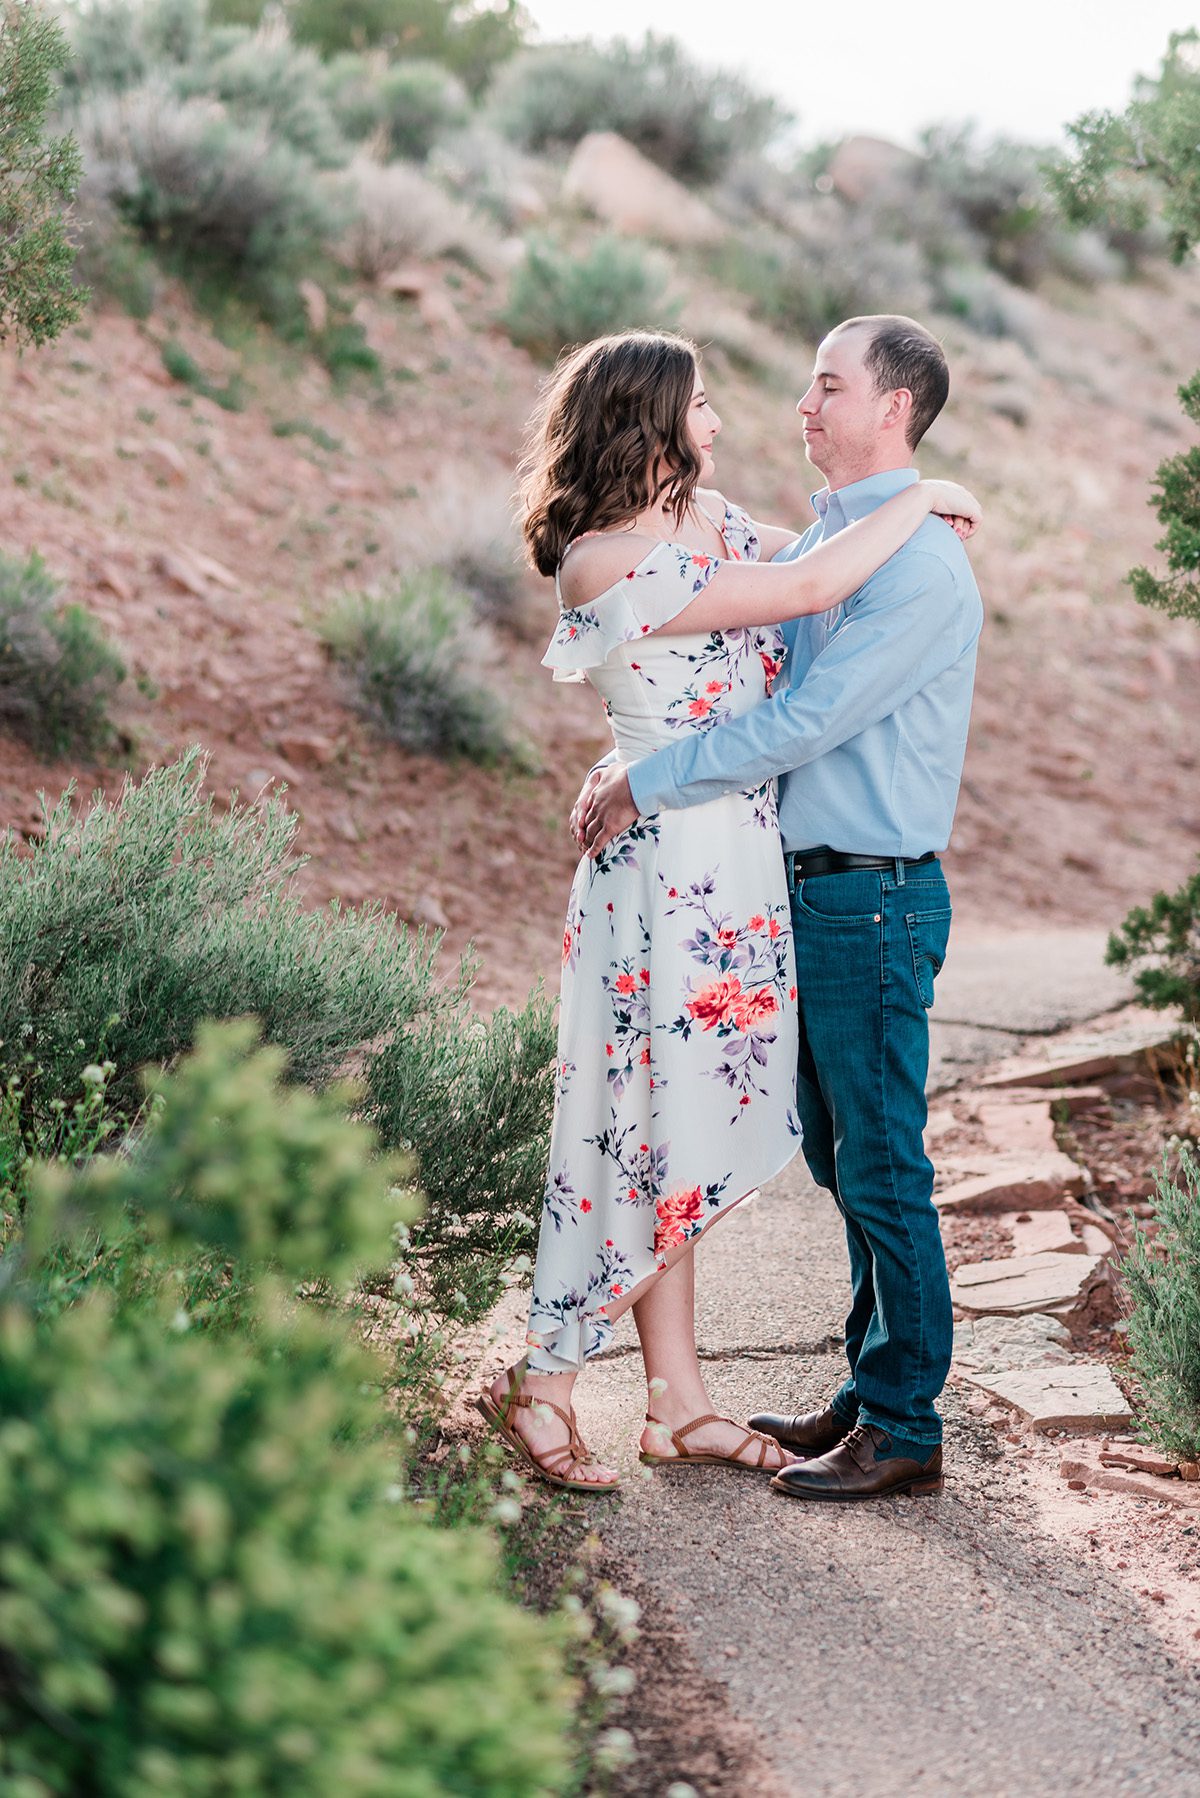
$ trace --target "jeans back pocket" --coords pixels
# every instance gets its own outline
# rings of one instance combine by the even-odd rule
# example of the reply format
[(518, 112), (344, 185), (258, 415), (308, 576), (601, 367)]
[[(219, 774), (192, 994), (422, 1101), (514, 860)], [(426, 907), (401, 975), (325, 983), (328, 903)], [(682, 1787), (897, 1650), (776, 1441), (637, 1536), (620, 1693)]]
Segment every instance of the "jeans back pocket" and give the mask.
[(910, 939), (915, 978), (922, 1005), (928, 1010), (933, 1004), (935, 979), (943, 964), (947, 949), (952, 913), (949, 907), (936, 910), (906, 914), (906, 923)]

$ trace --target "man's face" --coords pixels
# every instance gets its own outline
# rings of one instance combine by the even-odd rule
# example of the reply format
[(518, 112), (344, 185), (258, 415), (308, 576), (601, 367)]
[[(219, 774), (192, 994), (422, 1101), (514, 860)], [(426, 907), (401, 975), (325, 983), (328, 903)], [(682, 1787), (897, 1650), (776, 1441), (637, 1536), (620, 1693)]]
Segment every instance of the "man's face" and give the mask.
[(869, 334), (861, 328), (834, 331), (819, 345), (811, 385), (797, 405), (802, 418), (807, 459), (834, 484), (857, 478), (855, 471), (868, 469), (878, 449), (884, 418), (890, 413), (893, 395), (876, 391), (874, 377), (863, 361), (871, 342)]

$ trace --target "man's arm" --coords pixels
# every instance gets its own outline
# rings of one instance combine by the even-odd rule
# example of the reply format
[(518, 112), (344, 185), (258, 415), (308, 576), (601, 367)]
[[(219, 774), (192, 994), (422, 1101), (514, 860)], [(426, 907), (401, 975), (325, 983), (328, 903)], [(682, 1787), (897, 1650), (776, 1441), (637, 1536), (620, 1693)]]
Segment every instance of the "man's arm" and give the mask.
[(701, 803), (730, 791), (751, 789), (785, 771), (800, 767), (883, 719), (957, 659), (968, 644), (957, 581), (945, 561), (930, 552), (915, 549), (879, 571), (813, 662), (800, 685), (785, 688), (744, 716), (674, 742), (628, 769), (630, 792), (640, 814)]

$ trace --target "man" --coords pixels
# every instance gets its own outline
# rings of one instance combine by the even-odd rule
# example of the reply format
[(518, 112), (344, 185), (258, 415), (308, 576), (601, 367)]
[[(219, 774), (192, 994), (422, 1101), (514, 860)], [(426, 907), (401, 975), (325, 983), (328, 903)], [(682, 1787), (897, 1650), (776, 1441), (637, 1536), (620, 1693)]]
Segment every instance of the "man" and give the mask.
[[(846, 1502), (893, 1492), (937, 1491), (942, 1485), (941, 1424), (935, 1406), (950, 1364), (952, 1324), (949, 1288), (923, 1137), (929, 1049), (928, 1011), (950, 931), (950, 900), (937, 854), (948, 843), (965, 749), (982, 606), (965, 552), (950, 526), (933, 518), (842, 607), (787, 625), (789, 656), (774, 696), (745, 716), (673, 743), (627, 769), (614, 766), (592, 776), (575, 812), (581, 846), (593, 852), (640, 815), (693, 804), (779, 776), (779, 816), (792, 902), (801, 1029), (797, 1092), (805, 1155), (814, 1180), (831, 1191), (845, 1221), (853, 1292), (845, 1336), (850, 1375), (824, 1408), (800, 1416), (758, 1415), (749, 1422), (806, 1458), (778, 1473), (771, 1484), (796, 1498)], [(918, 478), (911, 454), (945, 403), (950, 383), (944, 355), (932, 334), (910, 319), (887, 315), (848, 319), (820, 344), (811, 385), (799, 403), (808, 458), (827, 479), (813, 502), (818, 519), (785, 556), (800, 555)]]

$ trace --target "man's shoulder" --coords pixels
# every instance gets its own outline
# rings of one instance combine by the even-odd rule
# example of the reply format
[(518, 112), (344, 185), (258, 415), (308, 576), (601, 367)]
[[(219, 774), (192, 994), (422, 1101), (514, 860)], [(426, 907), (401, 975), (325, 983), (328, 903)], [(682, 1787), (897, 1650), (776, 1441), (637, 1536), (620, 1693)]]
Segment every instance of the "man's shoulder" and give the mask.
[(953, 529), (941, 518), (931, 516), (924, 520), (908, 541), (871, 577), (860, 591), (865, 596), (873, 592), (911, 586), (914, 591), (928, 592), (931, 588), (964, 600), (978, 601), (979, 594), (971, 564), (961, 540)]

